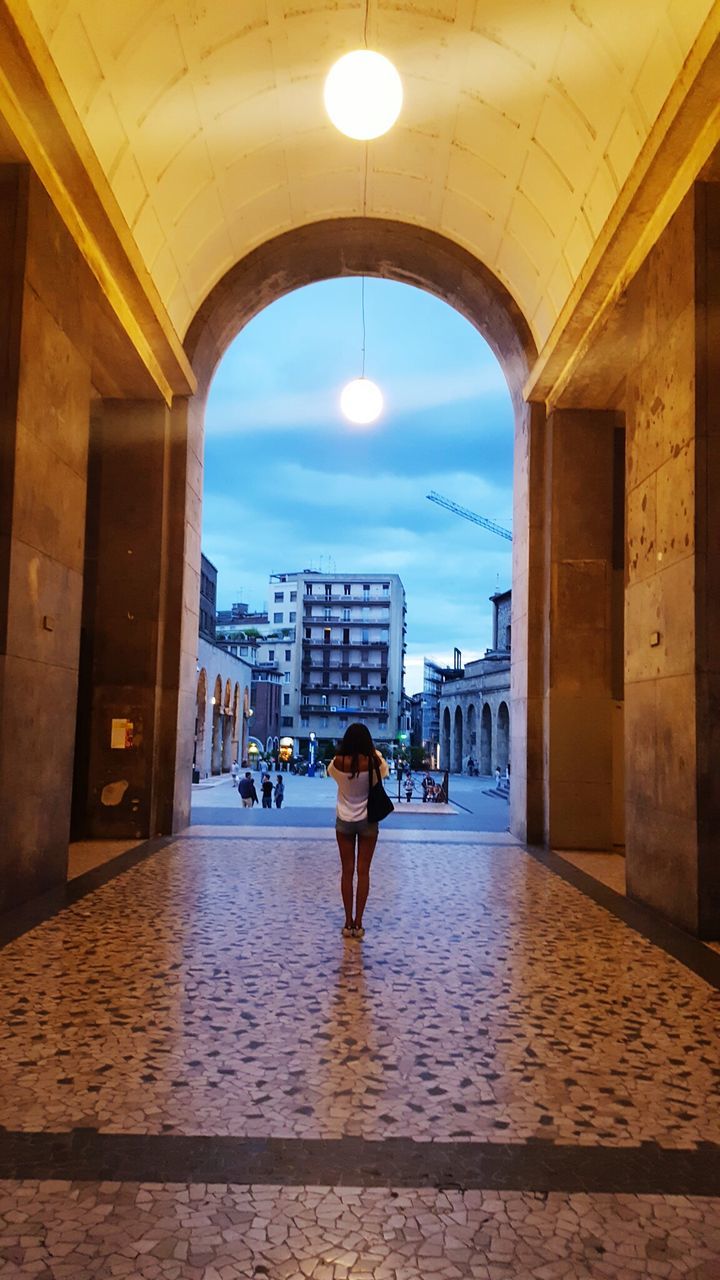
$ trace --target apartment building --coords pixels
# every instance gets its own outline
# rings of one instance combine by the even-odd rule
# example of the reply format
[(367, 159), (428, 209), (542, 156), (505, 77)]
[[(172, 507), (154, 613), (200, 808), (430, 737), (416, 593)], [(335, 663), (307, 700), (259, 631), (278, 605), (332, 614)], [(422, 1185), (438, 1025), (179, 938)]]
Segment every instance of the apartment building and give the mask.
[(403, 706), (404, 664), (406, 624), (405, 592), (398, 574), (326, 574), (307, 570), (302, 572), (272, 574), (269, 585), (268, 608), (270, 621), (284, 634), (292, 627), (292, 637), (270, 646), (283, 679), (281, 733), (294, 737), (301, 751), (313, 732), (319, 741), (336, 741), (354, 719), (366, 723), (377, 741), (387, 743), (398, 737)]

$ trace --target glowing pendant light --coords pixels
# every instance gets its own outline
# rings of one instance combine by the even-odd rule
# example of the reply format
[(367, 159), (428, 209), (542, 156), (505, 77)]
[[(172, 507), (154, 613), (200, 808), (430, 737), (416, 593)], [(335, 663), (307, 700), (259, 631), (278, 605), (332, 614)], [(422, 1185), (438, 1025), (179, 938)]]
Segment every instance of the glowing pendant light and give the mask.
[(357, 425), (369, 425), (377, 421), (384, 407), (383, 395), (377, 384), (365, 377), (366, 328), (365, 309), (365, 280), (363, 276), (361, 298), (362, 322), (362, 363), (361, 376), (346, 384), (341, 394), (340, 403), (342, 412), (349, 421)]
[(396, 68), (384, 55), (363, 48), (346, 54), (335, 63), (326, 79), (324, 93), (325, 106), (331, 121), (340, 132), (353, 139), (368, 140), (376, 138), (387, 132), (398, 118), (403, 102), (402, 82)]
[(349, 421), (357, 425), (369, 425), (377, 420), (383, 410), (383, 398), (381, 390), (372, 380), (362, 377), (351, 381), (343, 388), (341, 395), (341, 404), (342, 412)]
[(363, 48), (355, 50), (343, 56), (334, 64), (325, 81), (324, 98), (326, 109), (332, 122), (340, 132), (353, 139), (366, 141), (379, 137), (388, 131), (398, 118), (403, 103), (403, 91), (401, 79), (394, 65), (383, 55), (367, 48), (367, 32), (370, 0), (366, 0), (363, 33)]

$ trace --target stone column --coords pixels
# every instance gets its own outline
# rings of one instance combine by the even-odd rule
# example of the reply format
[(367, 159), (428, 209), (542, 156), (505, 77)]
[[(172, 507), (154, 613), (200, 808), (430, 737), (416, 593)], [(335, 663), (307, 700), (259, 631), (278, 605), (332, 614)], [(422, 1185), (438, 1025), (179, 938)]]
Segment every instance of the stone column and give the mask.
[[(183, 606), (183, 538), (186, 496), (182, 421), (160, 402), (106, 401), (99, 405), (92, 424), (84, 625), (87, 655), (81, 699), (85, 706), (86, 748), (78, 753), (79, 768), (84, 758), (87, 769), (76, 790), (76, 832), (89, 837), (147, 837), (172, 831), (182, 822), (174, 811), (179, 711), (181, 621)], [(194, 717), (181, 736), (192, 740)]]
[(90, 385), (90, 344), (93, 283), (78, 252), (37, 180), (21, 167), (0, 167), (0, 579), (0, 911), (63, 882), (66, 878), (81, 615)]
[[(516, 406), (513, 493), (511, 713), (511, 759), (510, 826), (514, 835), (531, 843), (542, 843), (544, 831), (543, 679), (544, 539), (544, 448), (545, 416), (543, 405)], [(482, 739), (482, 704), (478, 729), (478, 744)]]
[(682, 204), (630, 287), (625, 308), (632, 328), (632, 366), (627, 379), (627, 518), (628, 560), (626, 602), (626, 826), (628, 891), (685, 928), (706, 938), (720, 935), (720, 185), (698, 183)]
[(565, 410), (550, 414), (546, 428), (545, 508), (546, 512), (545, 725), (545, 840), (552, 848), (611, 849), (613, 842), (613, 681), (613, 553), (616, 429), (618, 421), (614, 413)]

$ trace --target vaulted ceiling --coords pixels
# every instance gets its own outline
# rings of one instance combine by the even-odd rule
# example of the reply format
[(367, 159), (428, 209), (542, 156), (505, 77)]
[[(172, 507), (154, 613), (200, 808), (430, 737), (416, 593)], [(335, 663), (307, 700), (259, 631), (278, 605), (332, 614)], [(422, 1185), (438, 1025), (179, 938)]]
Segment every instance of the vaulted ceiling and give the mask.
[(479, 257), (510, 290), (542, 347), (665, 108), (712, 6), (712, 0), (402, 0), (369, 0), (369, 44), (392, 57), (405, 83), (405, 104), (399, 123), (386, 137), (368, 144), (367, 196), (363, 209), (364, 145), (339, 136), (324, 116), (323, 79), (336, 57), (361, 43), (364, 3), (354, 0), (21, 0), (30, 9), (171, 320), (181, 336), (214, 283), (240, 258), (275, 234), (321, 219), (366, 213), (406, 221), (440, 232)]

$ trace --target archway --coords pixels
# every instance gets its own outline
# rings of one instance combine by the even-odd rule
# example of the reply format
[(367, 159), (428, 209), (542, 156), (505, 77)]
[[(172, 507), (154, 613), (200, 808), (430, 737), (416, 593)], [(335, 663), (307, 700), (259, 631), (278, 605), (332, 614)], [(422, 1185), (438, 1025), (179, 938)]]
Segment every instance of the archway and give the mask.
[(481, 721), (480, 752), (480, 772), (485, 775), (490, 775), (492, 771), (492, 714), (489, 704), (485, 703), (482, 710)]
[(497, 720), (496, 759), (497, 766), (504, 773), (509, 763), (510, 729), (509, 711), (506, 702), (501, 702), (498, 709)]
[(212, 775), (219, 775), (222, 771), (222, 752), (223, 748), (222, 731), (222, 702), (223, 692), (221, 678), (218, 674), (215, 681), (212, 705), (212, 737), (210, 771)]
[(241, 745), (239, 741), (240, 719), (240, 685), (236, 682), (234, 687), (232, 713), (232, 737), (231, 764), (235, 762), (239, 763), (241, 756)]
[(449, 708), (445, 706), (443, 713), (441, 729), (440, 754), (440, 767), (443, 769), (451, 769), (451, 756), (450, 752), (451, 736), (451, 717)]
[(454, 713), (453, 732), (452, 771), (461, 774), (463, 766), (463, 719), (461, 707), (457, 706)]
[(221, 772), (229, 772), (232, 764), (232, 733), (233, 729), (232, 716), (232, 690), (231, 681), (226, 679), (222, 716), (222, 755)]
[(467, 709), (466, 716), (466, 755), (470, 760), (471, 758), (477, 767), (477, 743), (476, 720), (476, 713), (474, 704), (470, 703)]
[[(528, 509), (530, 486), (529, 456), (533, 408), (523, 400), (523, 387), (537, 355), (529, 325), (505, 286), (484, 264), (447, 237), (416, 225), (379, 218), (340, 218), (312, 223), (266, 241), (229, 270), (208, 295), (188, 329), (184, 344), (198, 382), (198, 392), (187, 404), (187, 439), (194, 461), (202, 458), (205, 406), (212, 375), (230, 343), (249, 320), (275, 300), (305, 285), (340, 277), (375, 276), (417, 286), (436, 296), (457, 310), (480, 332), (498, 359), (506, 379), (515, 412), (514, 495), (514, 526), (517, 536), (513, 549), (514, 604), (520, 623), (516, 625), (514, 657), (521, 661), (523, 671), (535, 670), (526, 661), (528, 625), (533, 613), (527, 598), (529, 579)], [(524, 839), (529, 828), (539, 830), (543, 818), (536, 791), (516, 789), (519, 805), (527, 794), (539, 809), (531, 815), (524, 809), (511, 816), (512, 829)], [(541, 702), (523, 687), (516, 715), (533, 720), (541, 715)], [(188, 538), (188, 573), (198, 573), (192, 556), (197, 540)], [(534, 738), (540, 730), (533, 722), (528, 732), (516, 735), (518, 742)], [(449, 729), (444, 760), (450, 763), (451, 746)], [(525, 760), (518, 760), (517, 773), (525, 773)], [(194, 620), (186, 614), (183, 625), (190, 627)], [(191, 500), (196, 511), (195, 485)]]
[(193, 761), (193, 768), (201, 777), (206, 773), (205, 754), (205, 729), (207, 713), (207, 672), (203, 667), (199, 674), (197, 684), (195, 730)]

